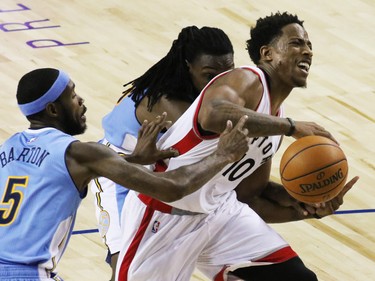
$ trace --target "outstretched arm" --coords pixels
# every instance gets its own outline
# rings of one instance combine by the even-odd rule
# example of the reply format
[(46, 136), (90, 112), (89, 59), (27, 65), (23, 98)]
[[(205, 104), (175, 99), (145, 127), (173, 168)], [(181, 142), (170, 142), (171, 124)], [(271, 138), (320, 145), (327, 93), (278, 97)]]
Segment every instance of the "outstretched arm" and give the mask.
[[(297, 121), (293, 124), (286, 118), (282, 118), (275, 116), (276, 112), (272, 114), (262, 114), (255, 111), (262, 97), (263, 89), (263, 85), (261, 84), (257, 75), (249, 71), (241, 69), (236, 69), (221, 77), (206, 89), (202, 102), (198, 117), (198, 121), (204, 130), (218, 133), (222, 131), (226, 120), (233, 120), (235, 123), (241, 116), (245, 115), (249, 116), (245, 126), (249, 131), (249, 137), (253, 137), (279, 135), (290, 135), (296, 138), (311, 135), (318, 135), (327, 137), (337, 142), (332, 135), (321, 126), (313, 122)], [(278, 110), (283, 100), (278, 100), (274, 99), (273, 103), (280, 103), (274, 110)]]
[(249, 205), (252, 209), (268, 223), (278, 223), (299, 220), (304, 218), (302, 207), (299, 206), (298, 202), (291, 198), (290, 196), (281, 185), (269, 181), (271, 166), (271, 162), (270, 160), (261, 166), (252, 174), (241, 182), (236, 188), (237, 197), (239, 201)]
[(76, 142), (71, 144), (66, 157), (68, 168), (78, 188), (82, 189), (94, 178), (101, 176), (108, 178), (121, 185), (153, 197), (166, 202), (174, 201), (197, 190), (229, 163), (239, 160), (248, 149), (247, 129), (242, 129), (247, 117), (244, 115), (233, 129), (231, 121), (227, 122), (227, 126), (220, 138), (217, 150), (206, 158), (194, 164), (181, 167), (175, 170), (162, 173), (153, 173), (139, 165), (129, 163), (112, 150), (105, 146), (97, 143), (84, 143)]
[(354, 185), (357, 181), (359, 177), (355, 177), (347, 183), (340, 194), (330, 201), (323, 204), (312, 205), (308, 205), (300, 202), (291, 197), (286, 191), (282, 185), (275, 182), (269, 181), (269, 176), (271, 161), (269, 161), (256, 170), (257, 171), (238, 185), (236, 189), (238, 199), (242, 202), (247, 204), (264, 219), (267, 223), (280, 223), (301, 220), (311, 218), (321, 218), (333, 214), (343, 203), (344, 196)]
[(336, 197), (329, 201), (324, 203), (309, 205), (298, 201), (291, 197), (280, 184), (270, 182), (265, 190), (263, 194), (263, 199), (273, 202), (279, 206), (275, 216), (270, 216), (268, 222), (285, 222), (297, 220), (301, 220), (311, 218), (322, 218), (334, 214), (337, 209), (343, 204), (345, 195), (354, 185), (358, 181), (359, 177), (355, 177), (346, 184), (343, 189)]

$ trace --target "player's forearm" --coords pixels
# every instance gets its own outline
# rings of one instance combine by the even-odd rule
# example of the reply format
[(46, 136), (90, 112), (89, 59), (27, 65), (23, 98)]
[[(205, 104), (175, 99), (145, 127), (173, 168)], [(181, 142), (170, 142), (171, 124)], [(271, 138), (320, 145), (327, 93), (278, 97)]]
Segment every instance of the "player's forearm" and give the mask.
[[(242, 186), (242, 189), (237, 190), (238, 195), (238, 199), (242, 202), (247, 204), (260, 216), (268, 223), (279, 223), (300, 220), (304, 218), (302, 214), (297, 211), (293, 206), (296, 201), (290, 197), (288, 193), (285, 190), (282, 185), (269, 181), (265, 186), (261, 188), (259, 193), (249, 193), (245, 191), (255, 187), (251, 187), (252, 181), (249, 181), (246, 185)], [(248, 186), (250, 183), (250, 187)]]
[(175, 201), (180, 199), (185, 196), (194, 192), (200, 188), (224, 168), (228, 164), (231, 162), (227, 156), (216, 151), (212, 154), (206, 157), (200, 161), (196, 163), (191, 165), (183, 166), (175, 170), (169, 171), (165, 173), (166, 177), (174, 179), (174, 185), (170, 188), (174, 194), (171, 194), (171, 198), (164, 201)]
[[(150, 163), (151, 162), (144, 160), (147, 159), (147, 160), (150, 158), (147, 156), (143, 156), (139, 154), (130, 154), (128, 155), (121, 155), (127, 162), (132, 163), (143, 165), (151, 164)], [(153, 163), (156, 161), (152, 161), (151, 163)]]
[[(127, 177), (126, 180), (128, 182), (125, 186), (152, 197), (165, 202), (171, 202), (176, 201), (194, 192), (200, 188), (224, 168), (228, 164), (232, 161), (225, 155), (216, 151), (198, 162), (177, 168), (177, 169), (161, 173), (159, 172), (155, 172), (147, 175), (143, 173), (144, 176), (132, 177)], [(144, 168), (130, 165), (128, 168), (134, 170)], [(140, 174), (140, 172), (134, 172), (134, 174)]]
[(231, 120), (235, 123), (244, 115), (249, 115), (245, 125), (245, 126), (249, 131), (248, 137), (270, 136), (275, 135), (284, 135), (290, 133), (291, 125), (288, 119), (260, 113), (230, 102), (221, 100), (216, 100), (212, 102), (210, 107), (201, 121), (201, 125), (204, 130), (219, 133), (225, 129), (225, 120)]
[[(263, 212), (264, 219), (268, 219), (266, 221), (270, 223), (272, 222), (276, 223), (292, 221), (301, 220), (311, 218), (315, 218), (314, 214), (308, 213), (303, 213), (307, 211), (304, 204), (300, 202), (298, 202), (290, 196), (282, 185), (275, 182), (270, 181), (267, 186), (262, 192), (261, 197), (262, 203), (257, 203), (261, 206), (257, 207), (259, 212)], [(267, 210), (264, 210), (268, 204)], [(272, 213), (269, 211), (272, 210)]]
[(265, 222), (270, 223), (281, 223), (301, 220), (305, 218), (300, 214), (292, 207), (285, 207), (280, 205), (276, 202), (274, 202), (266, 198), (260, 197), (254, 197), (248, 204)]
[(269, 181), (267, 185), (262, 192), (262, 197), (266, 198), (269, 200), (277, 202), (287, 202), (292, 200), (290, 196), (282, 185), (278, 183), (271, 181)]

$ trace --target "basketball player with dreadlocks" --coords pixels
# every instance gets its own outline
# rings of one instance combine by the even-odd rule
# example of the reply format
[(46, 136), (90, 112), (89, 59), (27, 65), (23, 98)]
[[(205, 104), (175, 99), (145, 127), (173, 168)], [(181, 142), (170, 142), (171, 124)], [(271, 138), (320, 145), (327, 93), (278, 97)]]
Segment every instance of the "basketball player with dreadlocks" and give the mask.
[[(210, 27), (203, 27), (189, 26), (182, 29), (177, 38), (173, 43), (167, 55), (154, 65), (141, 76), (125, 85), (129, 86), (122, 97), (112, 111), (104, 117), (102, 124), (104, 129), (105, 137), (101, 142), (121, 154), (130, 154), (133, 150), (136, 143), (137, 133), (143, 120), (152, 120), (163, 112), (167, 112), (169, 121), (175, 122), (195, 99), (207, 83), (218, 74), (234, 67), (233, 57), (234, 51), (229, 38), (221, 29)], [(109, 250), (107, 260), (111, 265), (114, 272), (121, 241), (121, 233), (120, 218), (123, 202), (128, 191), (122, 187), (105, 178), (99, 178), (91, 185), (91, 190), (95, 193), (96, 201), (96, 212), (99, 224), (99, 230)]]

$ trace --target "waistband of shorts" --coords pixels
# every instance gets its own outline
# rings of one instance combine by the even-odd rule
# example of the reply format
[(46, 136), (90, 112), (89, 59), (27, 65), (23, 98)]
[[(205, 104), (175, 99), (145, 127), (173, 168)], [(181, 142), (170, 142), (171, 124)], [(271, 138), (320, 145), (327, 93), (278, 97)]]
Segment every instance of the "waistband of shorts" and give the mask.
[(193, 212), (176, 208), (160, 201), (149, 196), (143, 194), (139, 194), (138, 197), (143, 203), (153, 209), (167, 214), (178, 215), (182, 216), (183, 215), (199, 215), (203, 213), (201, 213)]
[(30, 278), (34, 279), (35, 277), (35, 280), (41, 278), (41, 280), (50, 279), (64, 281), (54, 273), (49, 271), (44, 268), (43, 268), (36, 266), (26, 265), (4, 264), (0, 264), (0, 280), (9, 278)]

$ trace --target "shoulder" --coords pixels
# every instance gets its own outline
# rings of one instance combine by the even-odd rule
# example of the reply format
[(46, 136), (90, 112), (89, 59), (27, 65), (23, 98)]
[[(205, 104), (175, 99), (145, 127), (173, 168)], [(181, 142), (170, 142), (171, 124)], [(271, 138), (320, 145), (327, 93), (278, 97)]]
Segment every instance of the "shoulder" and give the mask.
[(262, 95), (264, 90), (262, 82), (260, 75), (261, 72), (257, 72), (257, 68), (244, 67), (240, 67), (226, 73), (220, 77), (209, 86), (206, 91), (209, 96), (214, 99), (224, 97), (217, 94), (220, 93), (224, 93), (228, 96), (231, 96), (233, 100), (238, 99), (242, 100), (243, 104), (247, 104), (252, 108), (251, 104), (257, 104), (257, 103)]
[(235, 89), (237, 91), (246, 90), (244, 89), (252, 88), (262, 86), (261, 80), (258, 73), (250, 68), (240, 67), (232, 70), (226, 73), (219, 77), (212, 83), (208, 89), (213, 89), (217, 87), (220, 87), (224, 85), (231, 88)]

